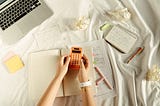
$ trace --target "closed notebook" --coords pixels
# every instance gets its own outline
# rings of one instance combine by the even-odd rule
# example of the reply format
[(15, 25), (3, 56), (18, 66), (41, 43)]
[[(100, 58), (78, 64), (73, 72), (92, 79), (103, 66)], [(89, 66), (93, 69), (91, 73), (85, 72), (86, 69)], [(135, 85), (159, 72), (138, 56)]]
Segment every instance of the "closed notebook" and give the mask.
[[(59, 49), (55, 50), (41, 51), (39, 52), (31, 53), (29, 57), (28, 67), (29, 83), (29, 101), (33, 103), (37, 103), (40, 98), (44, 93), (51, 82), (54, 78), (56, 73), (59, 60), (61, 55), (68, 54), (68, 50), (60, 50)], [(77, 72), (79, 71), (71, 71), (69, 70), (62, 82), (62, 83), (59, 90), (57, 94), (57, 97), (68, 96), (75, 95), (79, 95), (80, 93), (79, 80), (78, 82)], [(89, 60), (92, 62), (93, 61), (92, 58), (91, 53), (92, 55), (92, 49), (90, 48), (84, 50), (86, 55), (89, 56)], [(95, 81), (94, 80), (95, 78), (94, 74), (93, 67), (91, 67), (89, 75), (91, 80)]]
[(136, 35), (128, 30), (126, 29), (125, 29), (119, 25), (115, 26), (111, 29), (111, 31), (106, 35), (105, 39), (111, 44), (122, 52), (124, 53), (128, 53), (132, 48), (135, 44), (137, 39)]

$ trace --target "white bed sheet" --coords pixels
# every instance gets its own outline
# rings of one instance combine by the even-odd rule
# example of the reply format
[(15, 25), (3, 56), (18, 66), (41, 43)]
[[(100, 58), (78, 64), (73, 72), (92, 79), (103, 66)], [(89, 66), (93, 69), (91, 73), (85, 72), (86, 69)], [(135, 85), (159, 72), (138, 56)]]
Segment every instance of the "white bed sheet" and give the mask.
[[(100, 12), (103, 12), (103, 10), (112, 10), (126, 6), (132, 14), (131, 20), (126, 23), (120, 23), (127, 28), (129, 28), (138, 34), (138, 41), (134, 48), (142, 45), (145, 46), (145, 50), (143, 52), (139, 57), (134, 59), (130, 64), (125, 64), (124, 61), (131, 53), (125, 54), (120, 53), (111, 46), (107, 45), (110, 54), (111, 60), (113, 66), (116, 85), (117, 96), (114, 98), (104, 95), (97, 98), (97, 106), (160, 106), (160, 83), (152, 81), (146, 81), (145, 78), (146, 73), (152, 66), (154, 64), (160, 65), (159, 54), (160, 56), (160, 48), (159, 44), (160, 38), (159, 33), (160, 35), (160, 15), (158, 7), (160, 4), (159, 0), (145, 1), (147, 0), (122, 0), (123, 6), (120, 1), (114, 0), (78, 0), (45, 0), (54, 12), (54, 16), (48, 19), (42, 24), (35, 28), (22, 39), (14, 45), (7, 45), (3, 44), (3, 39), (0, 40), (0, 58), (1, 62), (0, 67), (0, 106), (29, 106), (27, 91), (27, 59), (29, 53), (34, 51), (48, 49), (65, 47), (67, 44), (71, 44), (77, 42), (82, 42), (94, 40), (96, 39), (94, 29), (98, 23), (102, 23), (105, 19), (105, 17), (102, 17)], [(8, 51), (13, 51), (21, 57), (25, 64), (24, 68), (14, 74), (9, 74), (3, 65), (2, 60)], [(68, 29), (67, 25), (65, 24), (66, 20), (70, 20), (83, 15), (91, 16), (91, 23), (86, 31), (75, 31)], [(72, 97), (59, 98), (55, 100), (54, 106), (79, 106), (80, 104), (79, 97)], [(49, 36), (53, 39), (46, 43), (46, 49), (44, 44), (42, 48), (38, 45), (36, 36), (47, 32), (46, 36)], [(58, 26), (60, 29), (60, 35), (54, 35), (54, 28)]]

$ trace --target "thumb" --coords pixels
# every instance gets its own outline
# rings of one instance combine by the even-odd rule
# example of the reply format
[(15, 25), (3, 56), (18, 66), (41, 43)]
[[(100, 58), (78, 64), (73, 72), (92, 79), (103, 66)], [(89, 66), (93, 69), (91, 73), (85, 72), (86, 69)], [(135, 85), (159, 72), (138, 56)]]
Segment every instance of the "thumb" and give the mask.
[(80, 67), (82, 70), (86, 68), (85, 67), (82, 59), (81, 58)]
[(67, 59), (65, 63), (65, 65), (69, 65), (70, 59), (70, 57), (67, 57)]

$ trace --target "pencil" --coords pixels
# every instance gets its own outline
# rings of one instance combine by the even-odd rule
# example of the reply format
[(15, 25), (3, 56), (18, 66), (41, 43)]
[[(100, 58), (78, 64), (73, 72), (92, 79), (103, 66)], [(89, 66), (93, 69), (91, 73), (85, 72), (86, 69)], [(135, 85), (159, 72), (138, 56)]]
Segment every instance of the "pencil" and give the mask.
[(135, 53), (127, 60), (127, 64), (137, 55), (141, 53), (144, 49), (144, 47), (139, 47)]
[(99, 67), (94, 67), (95, 69), (102, 78), (105, 78), (103, 79), (106, 84), (109, 88), (110, 89), (112, 90), (113, 88), (107, 79), (104, 75), (98, 68)]

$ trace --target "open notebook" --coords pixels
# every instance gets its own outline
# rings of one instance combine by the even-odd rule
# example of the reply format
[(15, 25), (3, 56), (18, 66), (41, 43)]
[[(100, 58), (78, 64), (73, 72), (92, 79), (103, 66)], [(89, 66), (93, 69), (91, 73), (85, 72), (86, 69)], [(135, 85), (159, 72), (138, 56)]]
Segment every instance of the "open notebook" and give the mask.
[[(58, 62), (61, 55), (67, 54), (69, 53), (68, 51), (70, 50), (59, 49), (55, 49), (57, 50), (52, 50), (36, 52), (30, 54), (29, 58), (28, 67), (29, 77), (28, 75), (29, 81), (29, 100), (37, 103), (40, 98), (42, 96), (49, 85), (50, 83), (53, 79), (56, 73)], [(79, 83), (77, 76), (77, 71), (68, 71), (68, 72), (64, 79), (57, 95), (57, 97), (74, 95), (78, 95), (80, 94), (80, 90)], [(93, 61), (92, 54), (92, 48), (83, 48), (84, 54), (86, 54), (92, 64)], [(90, 80), (93, 82), (94, 82), (95, 77), (93, 69), (93, 67), (89, 67), (91, 68), (89, 74)], [(93, 88), (94, 92), (96, 90), (93, 83)]]

